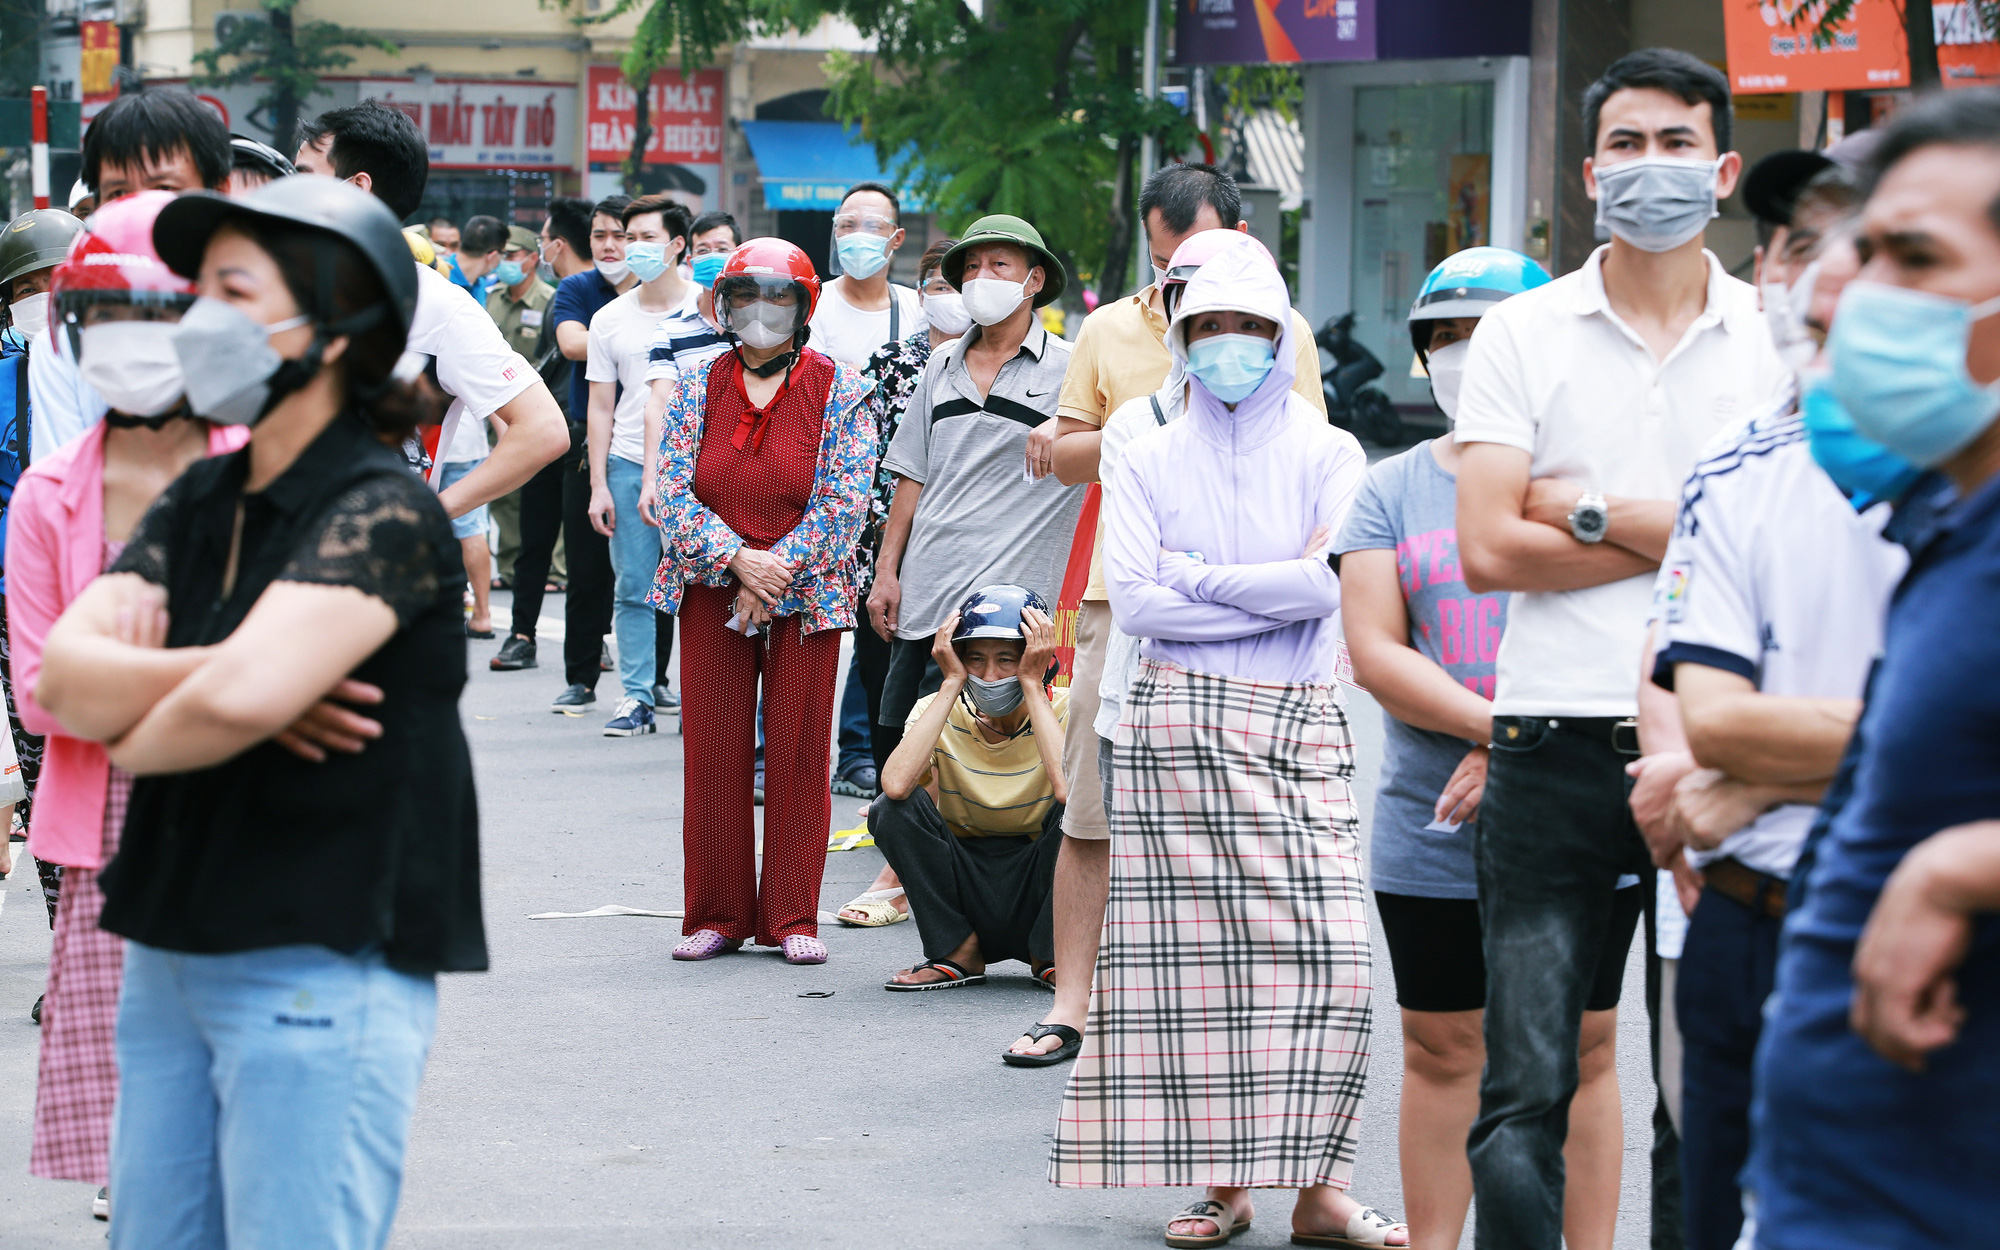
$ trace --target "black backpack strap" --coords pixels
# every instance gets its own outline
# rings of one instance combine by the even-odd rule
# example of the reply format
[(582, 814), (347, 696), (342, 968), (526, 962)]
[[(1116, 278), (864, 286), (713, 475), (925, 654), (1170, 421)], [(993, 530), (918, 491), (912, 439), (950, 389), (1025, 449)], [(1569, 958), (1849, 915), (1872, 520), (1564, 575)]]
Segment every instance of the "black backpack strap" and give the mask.
[(1149, 401), (1157, 425), (1163, 426), (1168, 423), (1156, 393), (1148, 396)]
[(889, 334), (889, 344), (900, 342), (900, 303), (899, 290), (895, 283), (889, 283), (889, 293), (891, 298)]
[(28, 369), (28, 357), (25, 353), (20, 356), (14, 381), (14, 414), (15, 418), (14, 439), (14, 453), (22, 471), (29, 467), (31, 455), (31, 412), (29, 398)]

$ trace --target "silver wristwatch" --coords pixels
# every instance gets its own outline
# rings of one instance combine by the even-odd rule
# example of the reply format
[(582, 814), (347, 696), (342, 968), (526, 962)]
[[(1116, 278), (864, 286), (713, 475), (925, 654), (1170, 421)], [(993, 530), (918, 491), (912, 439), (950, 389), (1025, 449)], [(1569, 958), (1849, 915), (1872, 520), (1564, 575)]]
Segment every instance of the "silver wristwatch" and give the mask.
[(1586, 490), (1580, 497), (1567, 518), (1572, 535), (1578, 542), (1595, 545), (1604, 539), (1608, 526), (1608, 505), (1604, 496), (1595, 490)]

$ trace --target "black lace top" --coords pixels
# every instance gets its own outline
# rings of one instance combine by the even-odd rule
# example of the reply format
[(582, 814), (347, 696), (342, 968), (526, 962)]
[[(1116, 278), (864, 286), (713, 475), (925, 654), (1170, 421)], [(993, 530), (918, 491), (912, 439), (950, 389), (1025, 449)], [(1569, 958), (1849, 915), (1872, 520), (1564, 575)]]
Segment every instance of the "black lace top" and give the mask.
[[(312, 943), (348, 953), (380, 947), (393, 967), (413, 973), (484, 969), (487, 962), (480, 902), (476, 804), (469, 755), (456, 708), (467, 668), (461, 602), (464, 573), (448, 519), (427, 486), (354, 415), (342, 415), (265, 491), (244, 494), (249, 450), (196, 463), (148, 510), (112, 571), (136, 573), (169, 592), (169, 646), (208, 645), (228, 637), (270, 583), (279, 580), (351, 586), (380, 599), (396, 613), (399, 630), (352, 675), (384, 689), (385, 701), (371, 712), (385, 732), (362, 752), (311, 764), (266, 741), (210, 769), (137, 781), (120, 852), (103, 872), (104, 928), (152, 946), (195, 954)], [(225, 597), (223, 581), (239, 499), (244, 507), (237, 583)]]

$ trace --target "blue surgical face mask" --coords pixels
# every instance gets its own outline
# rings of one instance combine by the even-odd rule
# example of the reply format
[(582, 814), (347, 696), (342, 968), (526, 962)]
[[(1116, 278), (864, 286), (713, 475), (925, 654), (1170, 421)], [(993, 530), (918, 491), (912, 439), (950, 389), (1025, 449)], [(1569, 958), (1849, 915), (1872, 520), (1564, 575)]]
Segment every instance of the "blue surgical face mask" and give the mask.
[(2000, 311), (2000, 298), (1979, 304), (1870, 281), (1850, 281), (1841, 296), (1827, 346), (1832, 362), (1832, 388), (1861, 436), (1923, 468), (1933, 468), (1965, 447), (2000, 415), (2000, 390), (1975, 382), (1967, 372), (1966, 353), (1972, 324)]
[(629, 243), (626, 250), (625, 261), (632, 274), (638, 277), (641, 282), (650, 282), (660, 277), (667, 271), (668, 265), (666, 250), (663, 244), (650, 242)]
[(1189, 346), (1187, 370), (1216, 398), (1226, 404), (1238, 403), (1253, 393), (1271, 371), (1275, 362), (1275, 346), (1273, 341), (1259, 336), (1229, 333), (1200, 339)]
[(727, 253), (707, 253), (694, 258), (691, 267), (692, 279), (704, 289), (712, 289), (716, 280), (720, 275), (727, 261)]
[(1899, 499), (1922, 472), (1916, 465), (1856, 433), (1852, 419), (1833, 391), (1827, 371), (1815, 369), (1803, 377), (1800, 406), (1811, 455), (1859, 512), (1881, 501)]
[(518, 261), (504, 260), (494, 269), (494, 278), (500, 285), (510, 288), (522, 282), (526, 275), (522, 266)]
[(837, 239), (836, 248), (843, 274), (859, 279), (865, 279), (880, 271), (888, 262), (888, 239), (878, 235), (857, 232)]

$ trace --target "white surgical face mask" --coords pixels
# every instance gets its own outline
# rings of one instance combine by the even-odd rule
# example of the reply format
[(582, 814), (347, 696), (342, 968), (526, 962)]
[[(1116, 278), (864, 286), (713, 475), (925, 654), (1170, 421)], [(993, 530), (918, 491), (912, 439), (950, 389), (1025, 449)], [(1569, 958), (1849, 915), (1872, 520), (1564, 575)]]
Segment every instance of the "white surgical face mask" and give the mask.
[(630, 274), (630, 266), (622, 259), (618, 261), (595, 261), (595, 266), (600, 275), (614, 286), (621, 284)]
[(1168, 271), (1153, 263), (1151, 267), (1155, 288), (1164, 287), (1168, 276)]
[(80, 375), (114, 411), (145, 418), (163, 413), (177, 405), (185, 389), (181, 364), (174, 344), (175, 324), (155, 321), (116, 321), (87, 326), (81, 330)]
[(1716, 174), (1720, 160), (1661, 157), (1645, 157), (1594, 169), (1598, 192), (1596, 218), (1600, 231), (1648, 252), (1667, 252), (1699, 236), (1716, 215)]
[(1434, 399), (1447, 418), (1455, 422), (1461, 382), (1470, 347), (1469, 339), (1456, 341), (1429, 352), (1426, 366)]
[(39, 336), (47, 327), (49, 293), (41, 292), (12, 302), (9, 309), (12, 324), (23, 340), (31, 340)]
[(1010, 317), (1026, 298), (1025, 283), (1000, 279), (974, 278), (962, 282), (962, 294), (968, 312), (972, 320), (982, 326), (996, 325)]
[(760, 350), (768, 350), (789, 343), (794, 336), (797, 311), (795, 306), (773, 304), (764, 300), (758, 300), (747, 305), (729, 308), (728, 315), (729, 326), (745, 344)]
[(950, 337), (957, 337), (964, 334), (971, 326), (972, 319), (962, 295), (955, 292), (947, 294), (929, 294), (924, 296), (923, 304), (928, 324), (941, 334)]
[(1788, 288), (1780, 283), (1766, 282), (1760, 286), (1764, 314), (1781, 359), (1795, 372), (1804, 367), (1817, 354), (1817, 347), (1805, 323), (1821, 266), (1817, 260), (1808, 264), (1796, 282)]

